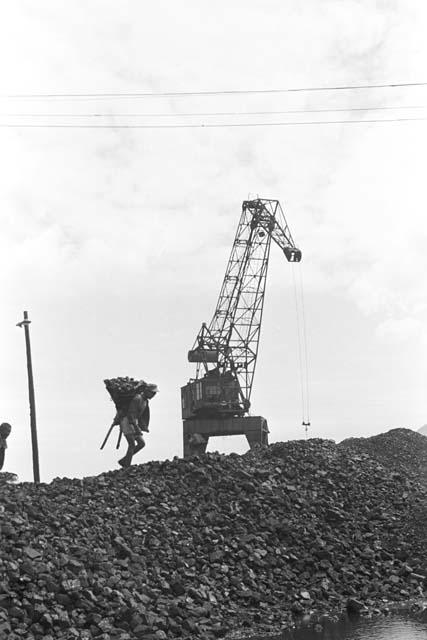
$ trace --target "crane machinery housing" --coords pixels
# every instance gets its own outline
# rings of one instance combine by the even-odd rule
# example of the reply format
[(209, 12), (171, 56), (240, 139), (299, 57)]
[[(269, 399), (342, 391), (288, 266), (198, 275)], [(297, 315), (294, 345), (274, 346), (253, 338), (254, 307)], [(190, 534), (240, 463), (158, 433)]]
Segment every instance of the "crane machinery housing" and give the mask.
[(268, 426), (265, 417), (248, 415), (258, 351), (270, 250), (272, 240), (280, 247), (289, 262), (299, 262), (302, 256), (301, 251), (295, 245), (279, 201), (258, 198), (243, 202), (241, 215), (227, 268), (214, 315), (209, 325), (203, 323), (193, 347), (188, 354), (188, 361), (196, 364), (196, 375), (181, 390), (183, 429), (183, 452), (185, 457), (204, 452), (210, 436), (245, 435), (251, 448), (256, 444), (268, 444)]

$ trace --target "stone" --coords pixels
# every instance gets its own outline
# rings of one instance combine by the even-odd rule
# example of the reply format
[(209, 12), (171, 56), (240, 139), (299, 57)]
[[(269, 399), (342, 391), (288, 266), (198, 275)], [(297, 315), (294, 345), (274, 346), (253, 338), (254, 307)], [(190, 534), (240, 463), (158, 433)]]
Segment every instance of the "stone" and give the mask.
[(296, 601), (292, 603), (290, 609), (294, 614), (301, 615), (304, 613), (304, 608), (300, 602)]
[(367, 608), (366, 607), (363, 602), (360, 601), (354, 598), (349, 598), (347, 601), (346, 607), (349, 612), (354, 613), (360, 613), (363, 609)]
[(426, 580), (427, 556), (425, 537), (426, 497), (423, 470), (427, 460), (427, 438), (409, 430), (397, 430), (371, 438), (350, 440), (339, 444), (318, 439), (279, 443), (249, 451), (245, 456), (209, 453), (199, 458), (146, 463), (83, 480), (57, 479), (49, 485), (1, 484), (0, 617), (4, 637), (21, 640), (84, 638), (88, 640), (168, 639), (178, 637), (209, 640), (246, 629), (261, 636), (291, 623), (294, 616), (316, 611), (347, 610), (357, 612), (384, 608), (384, 599), (402, 601), (419, 597)]

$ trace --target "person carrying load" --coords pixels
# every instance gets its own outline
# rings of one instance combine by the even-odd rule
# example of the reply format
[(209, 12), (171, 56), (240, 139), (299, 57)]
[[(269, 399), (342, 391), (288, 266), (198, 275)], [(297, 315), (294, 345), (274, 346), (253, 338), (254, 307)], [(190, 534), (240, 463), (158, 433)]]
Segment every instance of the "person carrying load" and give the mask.
[(7, 447), (7, 443), (6, 441), (11, 432), (11, 425), (8, 423), (2, 423), (0, 426), (0, 471), (3, 467), (5, 458), (5, 451)]
[(130, 467), (133, 456), (145, 447), (145, 443), (142, 432), (149, 432), (148, 428), (150, 419), (150, 413), (149, 400), (153, 398), (158, 391), (156, 384), (147, 384), (143, 390), (137, 392), (130, 402), (128, 409), (125, 415), (120, 418), (119, 411), (116, 418), (119, 422), (121, 430), (128, 443), (128, 449), (126, 455), (117, 462), (123, 467)]
[(117, 445), (119, 449), (122, 433), (128, 442), (128, 449), (125, 456), (118, 461), (119, 465), (123, 467), (130, 467), (133, 456), (145, 447), (145, 442), (141, 432), (148, 432), (150, 416), (149, 400), (153, 398), (158, 391), (157, 385), (135, 380), (131, 378), (115, 378), (104, 382), (116, 406), (117, 412), (109, 431), (102, 445), (101, 450), (105, 445), (112, 430), (115, 425), (120, 425), (120, 432)]

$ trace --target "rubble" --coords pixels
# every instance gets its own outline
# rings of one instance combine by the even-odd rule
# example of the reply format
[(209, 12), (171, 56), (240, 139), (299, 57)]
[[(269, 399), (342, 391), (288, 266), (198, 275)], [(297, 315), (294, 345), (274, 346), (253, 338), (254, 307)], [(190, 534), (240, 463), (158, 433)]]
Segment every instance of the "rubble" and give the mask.
[(290, 624), (295, 617), (311, 611), (325, 612), (347, 608), (352, 611), (384, 606), (387, 601), (405, 602), (422, 596), (427, 572), (425, 533), (414, 526), (414, 514), (426, 514), (427, 487), (417, 481), (409, 457), (387, 465), (381, 455), (401, 443), (402, 453), (410, 446), (405, 429), (382, 434), (380, 455), (358, 446), (317, 439), (279, 443), (241, 455), (206, 454), (201, 457), (153, 462), (84, 479), (55, 479), (50, 485), (8, 484), (0, 485), (0, 531), (0, 635), (11, 640), (91, 639), (104, 640), (166, 640), (172, 638), (219, 638), (239, 629), (268, 633)]
[(368, 438), (352, 438), (342, 441), (339, 446), (370, 455), (389, 468), (393, 469), (397, 473), (401, 472), (406, 476), (423, 483), (427, 486), (427, 437), (419, 432), (415, 432), (410, 429), (400, 429), (391, 430), (385, 433)]

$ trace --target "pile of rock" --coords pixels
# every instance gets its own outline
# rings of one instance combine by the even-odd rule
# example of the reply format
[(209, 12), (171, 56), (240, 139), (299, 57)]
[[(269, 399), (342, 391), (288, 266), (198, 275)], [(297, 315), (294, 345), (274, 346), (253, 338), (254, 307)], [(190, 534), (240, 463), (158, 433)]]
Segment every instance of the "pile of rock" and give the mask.
[(347, 448), (360, 453), (365, 453), (378, 460), (388, 468), (392, 469), (427, 485), (427, 437), (410, 429), (398, 428), (381, 434), (367, 438), (350, 438), (343, 441), (338, 446), (342, 448)]
[(115, 640), (221, 637), (235, 629), (249, 628), (265, 632), (290, 623), (295, 616), (310, 610), (328, 611), (347, 606), (354, 609), (379, 606), (387, 600), (407, 600), (421, 595), (426, 583), (424, 559), (414, 532), (407, 534), (413, 512), (425, 508), (426, 489), (403, 473), (399, 473), (367, 454), (322, 439), (273, 444), (242, 456), (211, 454), (198, 458), (151, 463), (82, 480), (56, 479), (49, 485), (5, 485), (1, 487), (0, 612), (0, 636), (14, 640), (77, 638)]
[[(391, 429), (385, 433), (368, 438), (351, 438), (343, 441), (338, 446), (363, 456), (367, 456), (379, 461), (385, 468), (391, 471), (395, 478), (405, 478), (410, 483), (420, 483), (427, 488), (427, 437), (410, 429)], [(427, 506), (425, 501), (421, 501), (418, 505), (414, 505), (405, 524), (406, 535), (412, 542), (412, 553), (423, 566), (423, 571), (427, 573)]]

